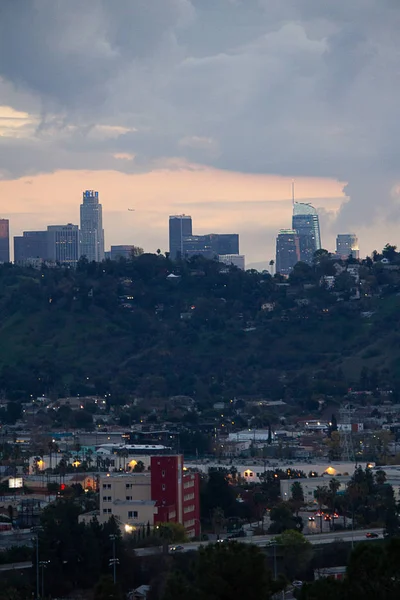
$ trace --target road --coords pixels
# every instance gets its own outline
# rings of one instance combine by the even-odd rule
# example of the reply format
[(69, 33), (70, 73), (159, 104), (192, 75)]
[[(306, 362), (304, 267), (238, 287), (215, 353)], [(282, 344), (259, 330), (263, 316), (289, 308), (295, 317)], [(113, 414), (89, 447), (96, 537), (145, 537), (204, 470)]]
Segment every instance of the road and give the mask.
[[(369, 541), (365, 534), (368, 532), (377, 533), (381, 538), (383, 535), (383, 529), (367, 529), (369, 530), (341, 531), (322, 533), (316, 533), (306, 536), (307, 540), (314, 545), (331, 543), (336, 540), (355, 541)], [(34, 534), (29, 530), (19, 530), (21, 531), (5, 532), (0, 534), (0, 551), (15, 546), (32, 546)], [(236, 541), (240, 543), (249, 543), (263, 548), (276, 537), (272, 535), (264, 535), (262, 536), (250, 536), (243, 538), (237, 538)], [(201, 547), (216, 542), (210, 541), (208, 542), (191, 542), (186, 544), (182, 544), (184, 552), (197, 550)], [(139, 556), (144, 556), (158, 553), (162, 551), (162, 547), (153, 547), (149, 548), (137, 549), (136, 552)]]
[[(312, 545), (318, 545), (331, 543), (337, 540), (352, 541), (356, 542), (361, 541), (368, 541), (375, 538), (366, 538), (366, 532), (376, 533), (379, 537), (383, 537), (383, 529), (369, 529), (367, 530), (343, 531), (309, 535), (305, 537)], [(251, 536), (243, 538), (238, 538), (234, 541), (241, 543), (246, 543), (255, 545), (259, 547), (265, 547), (277, 536), (271, 535), (265, 535), (263, 536)], [(183, 552), (194, 551), (199, 549), (199, 548), (216, 542), (211, 541), (209, 542), (191, 542), (186, 544), (182, 544)], [(135, 551), (138, 556), (145, 556), (155, 554), (162, 551), (162, 547), (153, 547), (149, 548), (137, 549)]]
[(28, 561), (25, 562), (11, 563), (0, 565), (0, 572), (2, 572), (12, 570), (19, 570), (23, 569), (32, 568), (33, 564), (32, 562)]
[(9, 548), (13, 546), (30, 546), (33, 544), (32, 539), (35, 535), (29, 530), (18, 530), (16, 531), (4, 532), (0, 533), (0, 551)]

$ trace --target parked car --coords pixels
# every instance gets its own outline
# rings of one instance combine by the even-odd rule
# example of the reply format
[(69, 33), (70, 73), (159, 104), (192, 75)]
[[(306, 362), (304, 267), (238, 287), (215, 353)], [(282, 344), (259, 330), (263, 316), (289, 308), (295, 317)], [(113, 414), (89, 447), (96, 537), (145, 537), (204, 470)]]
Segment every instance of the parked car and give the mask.
[(296, 588), (301, 588), (303, 584), (303, 582), (298, 580), (296, 580), (292, 582), (292, 586)]

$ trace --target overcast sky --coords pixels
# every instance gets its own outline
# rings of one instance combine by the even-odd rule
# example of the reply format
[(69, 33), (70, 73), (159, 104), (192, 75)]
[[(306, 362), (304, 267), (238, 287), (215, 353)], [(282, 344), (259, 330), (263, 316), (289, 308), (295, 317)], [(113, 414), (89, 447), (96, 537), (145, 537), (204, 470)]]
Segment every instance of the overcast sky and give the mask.
[(103, 205), (107, 244), (138, 243), (150, 251), (167, 248), (168, 214), (184, 212), (192, 215), (195, 232), (239, 232), (247, 263), (267, 261), (274, 256), (274, 239), (278, 228), (290, 226), (290, 185), (295, 178), (297, 198), (311, 200), (321, 213), (323, 245), (332, 250), (336, 233), (358, 232), (363, 255), (388, 241), (399, 244), (400, 156), (400, 4), (397, 0), (49, 0), (2, 0), (0, 7), (0, 216), (10, 217), (12, 233), (69, 221), (77, 223), (82, 190), (98, 189)]

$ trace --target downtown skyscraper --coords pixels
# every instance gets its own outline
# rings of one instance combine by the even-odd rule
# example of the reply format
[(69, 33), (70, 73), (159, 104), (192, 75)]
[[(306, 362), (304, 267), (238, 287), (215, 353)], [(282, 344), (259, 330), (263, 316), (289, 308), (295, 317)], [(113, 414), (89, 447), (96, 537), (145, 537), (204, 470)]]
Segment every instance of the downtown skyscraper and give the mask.
[(297, 234), (299, 241), (300, 261), (305, 263), (311, 265), (316, 251), (321, 249), (321, 241), (319, 219), (317, 211), (311, 204), (305, 203), (293, 202), (293, 207), (292, 228)]
[(9, 227), (9, 219), (0, 219), (0, 263), (6, 263), (10, 261), (10, 248)]
[(184, 257), (184, 241), (185, 237), (192, 236), (192, 220), (191, 216), (185, 215), (171, 215), (169, 218), (169, 245), (170, 259), (175, 260)]
[(102, 219), (102, 206), (99, 202), (99, 195), (97, 191), (91, 190), (87, 190), (83, 192), (83, 200), (80, 209), (80, 226), (81, 230), (80, 249), (80, 255), (86, 257), (89, 262), (100, 262), (104, 260), (104, 233)]
[(281, 229), (276, 239), (276, 273), (283, 275), (289, 275), (296, 263), (298, 263), (300, 259), (300, 254), (299, 237), (295, 230), (285, 229)]

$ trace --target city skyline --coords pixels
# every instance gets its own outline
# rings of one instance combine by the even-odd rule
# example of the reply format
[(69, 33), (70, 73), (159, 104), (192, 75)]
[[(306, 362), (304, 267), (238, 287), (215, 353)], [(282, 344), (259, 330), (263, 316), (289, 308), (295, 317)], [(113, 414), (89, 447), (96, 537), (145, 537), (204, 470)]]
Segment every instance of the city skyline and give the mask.
[[(90, 261), (100, 262), (106, 258), (121, 256), (129, 257), (136, 244), (111, 244), (111, 250), (104, 251), (104, 230), (102, 226), (102, 206), (99, 201), (99, 191), (87, 190), (82, 193), (83, 202), (80, 206), (80, 226), (69, 223), (61, 225), (48, 225), (45, 231), (28, 230), (23, 232), (22, 236), (13, 236), (14, 262), (21, 263), (34, 259), (75, 263), (80, 256), (84, 256)], [(312, 264), (314, 253), (322, 247), (318, 212), (311, 204), (294, 201), (294, 183), (292, 183), (292, 229), (281, 229), (276, 240), (276, 251), (275, 255), (276, 271), (287, 275), (296, 262), (300, 261)], [(239, 245), (239, 233), (216, 233), (216, 227), (211, 228), (214, 233), (200, 234), (193, 234), (192, 216), (187, 214), (169, 215), (169, 254), (174, 260), (182, 255), (187, 258), (199, 254), (209, 258), (220, 256), (238, 256), (242, 269), (244, 264), (244, 253), (240, 254)], [(359, 258), (358, 239), (355, 234), (338, 234), (336, 238), (336, 253), (341, 254), (338, 250), (340, 243), (357, 250), (357, 255), (352, 252), (354, 257)], [(284, 258), (287, 234), (294, 235), (297, 245), (296, 256)], [(57, 229), (60, 239), (56, 242), (53, 238)], [(9, 234), (9, 221), (3, 219)], [(128, 208), (128, 212), (135, 212), (135, 209)], [(261, 268), (267, 268), (267, 264), (263, 264)], [(9, 247), (11, 239), (7, 238)], [(254, 264), (248, 268), (256, 268)]]
[[(151, 5), (121, 0), (116, 8), (104, 2), (47, 3), (42, 0), (20, 12), (13, 2), (3, 12), (0, 29), (0, 158), (0, 215), (12, 221), (12, 235), (20, 235), (24, 229), (43, 229), (46, 209), (48, 222), (79, 222), (74, 204), (77, 192), (88, 187), (101, 190), (108, 244), (137, 243), (150, 251), (167, 247), (167, 235), (162, 226), (166, 215), (196, 211), (199, 235), (224, 221), (227, 231), (238, 231), (249, 264), (273, 258), (275, 232), (286, 225), (290, 204), (288, 181), (295, 178), (298, 201), (314, 203), (319, 212), (326, 247), (334, 249), (335, 231), (356, 230), (362, 243), (362, 255), (397, 239), (400, 191), (397, 161), (397, 111), (399, 91), (395, 72), (397, 7), (388, 0), (350, 3), (339, 0), (334, 9), (315, 0), (290, 0), (278, 3), (271, 0), (217, 0), (215, 7), (200, 0), (152, 0)], [(129, 34), (132, 22), (141, 24), (134, 38)], [(137, 209), (128, 219), (126, 206)]]

